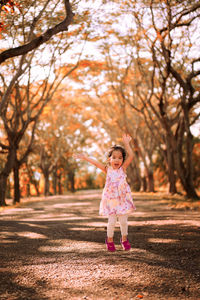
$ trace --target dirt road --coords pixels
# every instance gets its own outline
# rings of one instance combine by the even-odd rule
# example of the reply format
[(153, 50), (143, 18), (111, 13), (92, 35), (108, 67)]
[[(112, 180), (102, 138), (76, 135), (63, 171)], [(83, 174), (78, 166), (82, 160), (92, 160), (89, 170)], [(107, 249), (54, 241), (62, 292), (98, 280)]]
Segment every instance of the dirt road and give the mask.
[(104, 300), (145, 299), (160, 300), (181, 299), (200, 299), (200, 211), (172, 210), (168, 205), (169, 201), (158, 195), (150, 195), (134, 194), (137, 211), (129, 218), (129, 239), (132, 245), (132, 249), (129, 253), (122, 250), (119, 242), (120, 236), (119, 226), (116, 228), (115, 241), (117, 249), (116, 253), (107, 253), (104, 242), (106, 234), (106, 219), (98, 215), (99, 201), (102, 193), (98, 191), (79, 193), (72, 196), (64, 196), (50, 197), (42, 201), (36, 201), (22, 205), (20, 207), (7, 209), (0, 212), (0, 299), (12, 300), (17, 299), (36, 300), (49, 299), (53, 300), (78, 299), (100, 299)]

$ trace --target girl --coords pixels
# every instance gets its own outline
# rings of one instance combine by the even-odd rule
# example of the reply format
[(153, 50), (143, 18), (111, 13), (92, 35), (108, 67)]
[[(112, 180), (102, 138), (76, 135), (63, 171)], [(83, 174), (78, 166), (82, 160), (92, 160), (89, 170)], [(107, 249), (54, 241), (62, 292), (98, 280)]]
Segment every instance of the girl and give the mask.
[[(107, 235), (106, 242), (107, 250), (113, 252), (116, 250), (113, 240), (114, 232), (115, 225), (118, 217), (120, 225), (121, 234), (122, 236), (120, 241), (122, 246), (124, 250), (130, 250), (131, 246), (129, 242), (127, 237), (128, 233), (128, 214), (136, 209), (133, 203), (130, 188), (126, 180), (126, 169), (132, 161), (133, 157), (133, 152), (130, 146), (131, 136), (124, 134), (123, 137), (123, 142), (126, 149), (119, 145), (112, 146), (108, 154), (108, 164), (107, 166), (97, 161), (90, 158), (83, 154), (78, 154), (74, 156), (77, 158), (82, 159), (94, 165), (101, 170), (106, 173), (106, 181), (101, 200), (99, 212), (101, 216), (102, 215), (108, 216)], [(128, 155), (126, 158), (126, 151)]]

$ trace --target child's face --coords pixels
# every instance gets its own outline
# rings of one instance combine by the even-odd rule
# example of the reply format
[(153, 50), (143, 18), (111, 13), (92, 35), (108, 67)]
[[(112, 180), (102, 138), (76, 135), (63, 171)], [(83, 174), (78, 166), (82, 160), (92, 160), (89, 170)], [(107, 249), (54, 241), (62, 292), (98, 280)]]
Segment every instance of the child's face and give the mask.
[(110, 158), (110, 164), (113, 169), (117, 169), (120, 168), (123, 162), (123, 158), (122, 154), (120, 150), (114, 150), (112, 153), (112, 154)]

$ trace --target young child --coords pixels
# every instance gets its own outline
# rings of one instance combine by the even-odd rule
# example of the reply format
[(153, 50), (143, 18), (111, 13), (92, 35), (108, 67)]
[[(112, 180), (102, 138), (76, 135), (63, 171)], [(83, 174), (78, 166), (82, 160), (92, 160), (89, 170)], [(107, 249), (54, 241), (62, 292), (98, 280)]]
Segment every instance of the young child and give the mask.
[(132, 199), (131, 192), (130, 188), (126, 180), (126, 169), (132, 161), (133, 157), (133, 152), (130, 146), (131, 136), (124, 134), (123, 137), (123, 141), (125, 149), (119, 145), (115, 145), (110, 148), (108, 155), (108, 164), (107, 166), (83, 154), (79, 154), (75, 155), (75, 157), (86, 161), (94, 165), (101, 170), (106, 173), (106, 181), (101, 200), (100, 205), (99, 211), (100, 215), (108, 216), (107, 235), (106, 240), (107, 250), (113, 252), (116, 250), (113, 240), (115, 224), (118, 218), (120, 224), (121, 236), (122, 236), (120, 241), (122, 246), (124, 250), (130, 250), (131, 246), (127, 237), (128, 235), (128, 214), (136, 209)]

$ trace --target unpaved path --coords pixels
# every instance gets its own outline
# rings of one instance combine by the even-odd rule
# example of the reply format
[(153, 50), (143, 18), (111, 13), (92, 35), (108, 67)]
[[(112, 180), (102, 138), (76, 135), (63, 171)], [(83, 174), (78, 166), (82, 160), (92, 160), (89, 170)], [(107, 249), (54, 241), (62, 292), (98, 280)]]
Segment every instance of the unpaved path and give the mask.
[(119, 227), (116, 228), (115, 240), (117, 248), (116, 253), (107, 253), (104, 242), (106, 233), (106, 219), (98, 216), (98, 209), (101, 192), (95, 191), (91, 192), (78, 193), (72, 196), (64, 196), (50, 197), (46, 200), (27, 203), (17, 208), (7, 209), (0, 212), (0, 232), (1, 236), (0, 243), (0, 299), (12, 300), (17, 299), (22, 300), (63, 299), (147, 299), (160, 300), (181, 299), (200, 299), (200, 211), (172, 210), (168, 205), (168, 200), (164, 199), (158, 195), (149, 195), (135, 194), (135, 202), (137, 210), (129, 220), (129, 236), (132, 246), (131, 252), (124, 252), (119, 243), (120, 236)]

